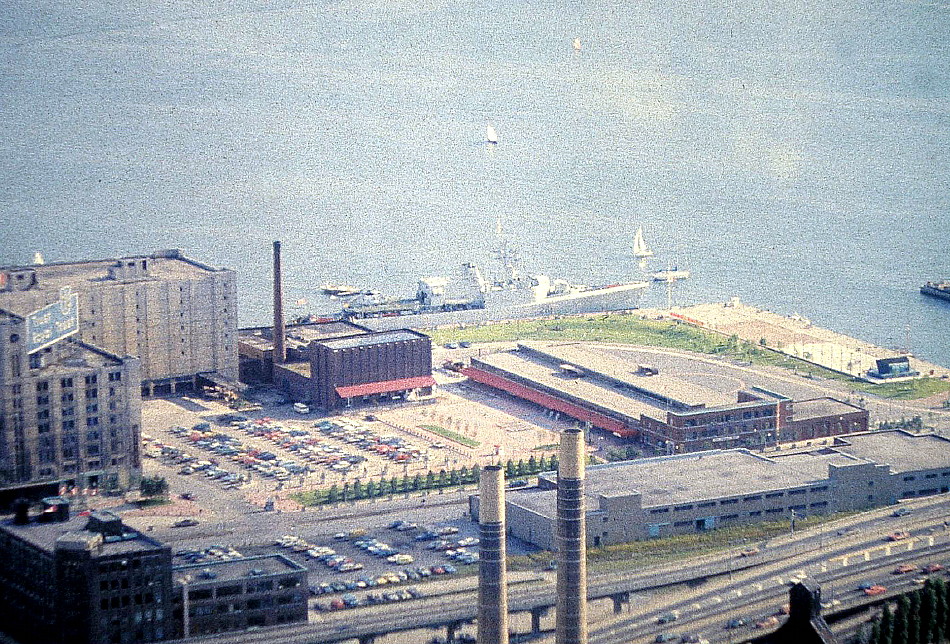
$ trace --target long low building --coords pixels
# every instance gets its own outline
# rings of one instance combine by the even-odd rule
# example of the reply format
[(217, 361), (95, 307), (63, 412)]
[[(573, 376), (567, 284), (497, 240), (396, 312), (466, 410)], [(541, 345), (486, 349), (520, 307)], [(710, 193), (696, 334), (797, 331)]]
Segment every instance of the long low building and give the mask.
[(513, 351), (496, 353), (474, 358), (463, 373), (474, 380), (621, 436), (637, 436), (645, 443), (669, 454), (739, 447), (761, 447), (783, 442), (801, 441), (868, 430), (868, 412), (860, 407), (828, 397), (798, 400), (755, 386), (747, 386), (732, 390), (714, 386), (717, 375), (713, 372), (672, 374), (647, 364), (632, 364), (603, 348), (579, 343), (557, 343), (525, 342)]
[[(834, 446), (770, 457), (744, 449), (716, 450), (592, 466), (586, 470), (587, 545), (594, 547), (656, 537), (701, 532), (724, 526), (870, 508), (894, 503), (899, 499), (950, 492), (950, 440), (931, 434), (918, 435), (898, 430), (883, 432), (867, 432), (835, 438)], [(541, 474), (537, 488), (509, 492), (507, 500), (507, 522), (511, 535), (546, 549), (553, 549), (556, 511), (556, 473)]]

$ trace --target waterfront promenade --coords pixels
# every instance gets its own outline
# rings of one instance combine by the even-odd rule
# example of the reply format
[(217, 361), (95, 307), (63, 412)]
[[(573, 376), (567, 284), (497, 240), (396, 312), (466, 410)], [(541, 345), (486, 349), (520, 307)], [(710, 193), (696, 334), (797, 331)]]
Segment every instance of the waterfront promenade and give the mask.
[(798, 316), (786, 316), (745, 304), (735, 298), (725, 303), (710, 303), (675, 308), (670, 311), (656, 311), (657, 315), (670, 316), (697, 326), (757, 344), (764, 342), (767, 347), (831, 370), (857, 377), (864, 377), (869, 369), (874, 367), (876, 359), (908, 356), (911, 368), (923, 374), (938, 377), (950, 377), (949, 368), (922, 360), (912, 355), (871, 344), (862, 340), (813, 325), (809, 319)]

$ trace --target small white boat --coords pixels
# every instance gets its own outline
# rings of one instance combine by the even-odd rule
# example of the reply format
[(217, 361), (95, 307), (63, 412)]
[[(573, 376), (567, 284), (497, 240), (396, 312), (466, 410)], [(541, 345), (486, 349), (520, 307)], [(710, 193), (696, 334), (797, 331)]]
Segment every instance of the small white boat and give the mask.
[(640, 259), (645, 259), (653, 256), (654, 252), (648, 248), (643, 238), (642, 227), (638, 227), (634, 242), (634, 256)]
[(575, 52), (577, 52), (581, 51), (582, 46), (580, 38), (574, 38), (572, 42), (572, 47)]
[(489, 123), (486, 128), (486, 141), (490, 144), (498, 144), (498, 136), (496, 131), (494, 127)]
[(658, 271), (651, 273), (652, 279), (657, 282), (669, 282), (686, 279), (690, 278), (690, 271), (674, 267), (669, 269)]

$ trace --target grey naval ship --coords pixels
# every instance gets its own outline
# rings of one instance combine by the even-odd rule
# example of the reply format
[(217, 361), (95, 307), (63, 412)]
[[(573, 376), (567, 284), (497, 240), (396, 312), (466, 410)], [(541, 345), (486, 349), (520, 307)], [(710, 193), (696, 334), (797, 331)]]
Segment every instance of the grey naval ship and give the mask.
[(374, 292), (364, 293), (344, 303), (342, 313), (343, 317), (380, 330), (405, 327), (428, 328), (453, 324), (471, 324), (509, 319), (530, 318), (635, 309), (649, 282), (641, 280), (601, 286), (574, 285), (563, 279), (553, 279), (546, 275), (525, 273), (521, 268), (517, 252), (504, 241), (496, 254), (501, 267), (500, 279), (493, 281), (486, 278), (478, 266), (472, 263), (463, 264), (459, 275), (453, 278), (429, 277), (419, 280), (415, 298), (400, 299), (384, 297)]

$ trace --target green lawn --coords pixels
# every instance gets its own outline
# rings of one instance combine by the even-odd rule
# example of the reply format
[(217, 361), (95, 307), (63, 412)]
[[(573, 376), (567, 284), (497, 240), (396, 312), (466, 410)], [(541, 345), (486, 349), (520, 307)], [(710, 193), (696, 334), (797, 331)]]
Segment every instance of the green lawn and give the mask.
[(468, 447), (473, 448), (479, 447), (481, 443), (440, 426), (427, 424), (425, 425), (419, 425), (419, 427), (450, 440), (460, 443)]
[(646, 319), (632, 314), (614, 314), (610, 315), (568, 317), (548, 320), (519, 320), (453, 329), (441, 329), (429, 333), (435, 344), (538, 340), (572, 340), (632, 344), (696, 352), (744, 361), (756, 365), (784, 367), (805, 375), (844, 382), (853, 389), (883, 397), (905, 400), (924, 398), (950, 389), (950, 381), (931, 378), (922, 378), (912, 382), (875, 385), (850, 377), (733, 337), (728, 337), (678, 321)]

